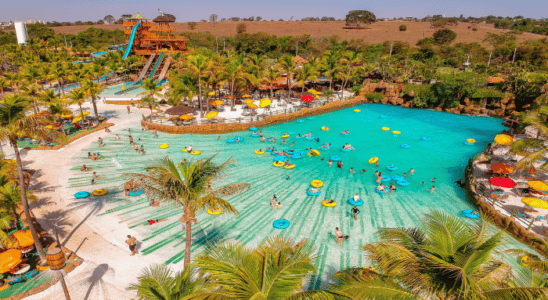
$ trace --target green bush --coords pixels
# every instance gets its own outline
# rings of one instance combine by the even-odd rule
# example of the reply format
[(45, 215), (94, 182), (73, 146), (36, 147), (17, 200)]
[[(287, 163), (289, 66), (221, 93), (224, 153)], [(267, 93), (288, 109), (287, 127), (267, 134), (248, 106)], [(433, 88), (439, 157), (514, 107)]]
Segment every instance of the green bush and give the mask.
[(400, 31), (406, 31), (407, 30), (407, 26), (405, 25), (400, 25), (399, 28)]
[(455, 32), (451, 30), (447, 29), (443, 29), (436, 31), (433, 36), (433, 39), (439, 44), (445, 44), (450, 43), (455, 40), (457, 36)]
[(366, 99), (371, 100), (369, 101), (377, 102), (381, 101), (384, 97), (385, 96), (379, 93), (369, 93), (367, 94), (366, 95)]

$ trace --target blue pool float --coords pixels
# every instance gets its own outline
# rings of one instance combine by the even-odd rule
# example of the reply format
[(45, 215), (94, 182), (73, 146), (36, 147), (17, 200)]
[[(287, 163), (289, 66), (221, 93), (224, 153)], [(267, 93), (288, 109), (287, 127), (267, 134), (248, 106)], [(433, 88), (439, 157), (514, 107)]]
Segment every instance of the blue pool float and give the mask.
[(261, 136), (259, 134), (251, 133), (251, 137), (256, 137), (256, 138)]
[(402, 180), (397, 180), (396, 183), (401, 186), (406, 186), (410, 185), (410, 182), (404, 179), (400, 179)]
[(399, 175), (393, 175), (391, 178), (396, 181), (402, 180), (406, 180), (405, 179), (403, 176)]
[(284, 151), (291, 154), (295, 152), (295, 150), (291, 150), (290, 148), (285, 148)]
[(286, 160), (286, 156), (282, 156), (278, 155), (274, 157), (273, 161), (284, 161)]
[[(264, 151), (268, 152), (272, 152), (273, 150), (271, 149), (267, 149)], [(274, 151), (277, 151), (275, 147), (274, 147)]]
[(399, 170), (398, 169), (398, 167), (396, 166), (386, 166), (386, 170), (387, 169), (391, 171)]
[(273, 156), (277, 156), (280, 155), (274, 152), (269, 153)]
[(135, 193), (132, 189), (129, 193), (129, 196), (138, 196), (143, 194), (143, 192), (142, 188), (140, 189), (136, 192)]
[(328, 151), (331, 149), (325, 148), (320, 147), (319, 150), (324, 151)]
[(256, 127), (250, 127), (249, 130), (252, 131), (256, 131), (259, 129)]
[(303, 119), (299, 119), (295, 122), (299, 123), (303, 123), (305, 121)]
[(393, 179), (391, 177), (387, 175), (383, 175), (381, 181), (389, 181)]
[(287, 133), (290, 135), (294, 135), (296, 133), (291, 131)]
[(296, 153), (292, 155), (291, 158), (294, 159), (301, 159), (302, 157), (303, 156), (299, 153)]
[(290, 223), (288, 220), (284, 219), (278, 219), (273, 222), (273, 227), (279, 229), (285, 229), (289, 227)]
[(385, 190), (381, 190), (375, 189), (376, 192), (380, 194), (386, 194), (386, 191)]
[(80, 191), (76, 193), (75, 192), (74, 197), (77, 199), (81, 199), (86, 198), (90, 196), (90, 193), (85, 191)]
[(467, 218), (474, 219), (478, 219), (480, 216), (480, 214), (472, 214), (474, 210), (472, 209), (467, 209), (469, 210), (464, 210), (462, 211), (462, 215)]
[(225, 141), (228, 143), (234, 143), (235, 141), (235, 139), (234, 138), (230, 138)]
[(315, 193), (310, 192), (310, 190), (307, 190), (306, 193), (310, 196), (317, 196), (321, 194), (321, 191), (319, 191)]
[(300, 139), (303, 137), (301, 136), (294, 136), (294, 139)]
[(304, 139), (309, 140), (314, 140), (314, 137), (312, 136), (308, 136)]
[(241, 143), (242, 142), (244, 141), (244, 138), (240, 136), (236, 136), (235, 139), (235, 140), (239, 138)]
[(330, 157), (330, 160), (335, 161), (340, 161), (341, 159), (341, 157), (336, 155), (334, 155)]
[(400, 146), (405, 149), (407, 149), (411, 148), (411, 145), (407, 144), (401, 144)]
[(313, 120), (315, 118), (310, 116), (305, 119), (309, 120)]
[(475, 145), (466, 141), (463, 143), (466, 145), (472, 146)]
[(419, 140), (423, 141), (427, 141), (431, 139), (428, 137), (421, 137), (422, 138)]
[(346, 135), (345, 136), (349, 134), (350, 133), (345, 133), (341, 132), (340, 134), (342, 135)]
[(364, 205), (364, 201), (360, 199), (357, 201), (356, 201), (352, 198), (351, 197), (348, 201), (349, 204), (355, 206), (360, 206)]
[(347, 149), (341, 148), (340, 150), (344, 152), (349, 152), (354, 150), (351, 149)]

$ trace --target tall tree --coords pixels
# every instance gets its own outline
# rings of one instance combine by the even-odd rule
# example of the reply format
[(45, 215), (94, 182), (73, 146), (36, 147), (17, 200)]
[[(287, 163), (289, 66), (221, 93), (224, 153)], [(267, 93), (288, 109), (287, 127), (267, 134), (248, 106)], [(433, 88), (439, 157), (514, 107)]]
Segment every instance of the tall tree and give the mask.
[(280, 70), (286, 73), (287, 83), (287, 98), (288, 102), (290, 100), (291, 90), (291, 80), (293, 79), (293, 75), (295, 72), (297, 67), (293, 56), (287, 55), (283, 55), (279, 60), (279, 66)]
[(211, 64), (210, 60), (204, 55), (199, 54), (194, 56), (190, 56), (188, 59), (188, 63), (187, 65), (189, 70), (197, 76), (198, 82), (198, 98), (200, 110), (200, 117), (204, 117), (202, 98), (202, 76), (207, 72), (208, 72)]
[(236, 194), (249, 188), (249, 184), (245, 183), (230, 184), (211, 191), (208, 187), (215, 183), (234, 161), (230, 159), (221, 164), (216, 164), (213, 160), (214, 156), (189, 163), (176, 165), (168, 158), (163, 159), (158, 165), (147, 167), (151, 174), (147, 175), (133, 173), (128, 176), (143, 182), (143, 190), (146, 195), (160, 201), (173, 202), (181, 206), (183, 213), (181, 221), (185, 226), (186, 233), (185, 244), (185, 257), (184, 259), (185, 267), (188, 267), (191, 261), (192, 229), (192, 224), (196, 224), (197, 220), (196, 216), (197, 212), (207, 209), (217, 210), (221, 210), (225, 213), (229, 213), (238, 214), (237, 210), (228, 202), (220, 197)]
[(82, 106), (85, 102), (86, 96), (85, 92), (84, 92), (81, 87), (80, 89), (76, 89), (71, 91), (66, 97), (70, 100), (69, 104), (75, 104), (79, 106), (80, 114), (80, 116), (82, 116), (80, 120), (80, 125), (83, 129), (84, 113)]
[(87, 97), (91, 97), (94, 113), (96, 118), (99, 118), (98, 113), (96, 100), (98, 95), (103, 89), (99, 83), (97, 83), (90, 79), (86, 79), (82, 82), (81, 86)]

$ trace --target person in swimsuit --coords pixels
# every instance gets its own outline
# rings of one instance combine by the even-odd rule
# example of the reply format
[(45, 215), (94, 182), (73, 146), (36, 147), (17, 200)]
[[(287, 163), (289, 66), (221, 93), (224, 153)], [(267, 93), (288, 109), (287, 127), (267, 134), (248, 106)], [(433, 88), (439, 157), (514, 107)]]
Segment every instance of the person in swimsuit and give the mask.
[(137, 154), (138, 152), (139, 154), (139, 147), (136, 143), (134, 145), (133, 143), (133, 148)]
[(133, 138), (130, 134), (129, 139), (129, 144), (132, 145), (133, 145)]
[(430, 191), (432, 194), (435, 190), (436, 189), (434, 185), (433, 185), (431, 189), (430, 190)]
[(434, 178), (430, 180), (432, 181), (430, 182), (435, 182), (436, 180), (436, 178)]
[(153, 199), (151, 199), (149, 203), (150, 206), (153, 207), (159, 207), (159, 205), (160, 205), (158, 201), (156, 201)]
[(163, 218), (165, 219), (151, 220), (147, 220), (148, 224), (148, 225), (152, 225), (160, 222), (167, 221), (167, 218)]
[(415, 171), (412, 167), (409, 171), (410, 175), (413, 175)]
[(142, 144), (140, 150), (143, 155), (145, 154), (144, 146)]
[(126, 240), (126, 245), (127, 243), (132, 254), (130, 255), (132, 256), (139, 253), (138, 252), (136, 249), (136, 238), (131, 236), (132, 235), (127, 235), (128, 240)]
[(318, 188), (310, 188), (309, 191), (311, 193), (316, 193), (320, 191), (320, 189)]
[(396, 190), (396, 188), (394, 184), (392, 182), (390, 185), (390, 190), (391, 192), (395, 192)]
[(353, 196), (353, 200), (356, 202), (358, 202), (360, 199), (359, 193), (357, 193)]
[(351, 173), (355, 173), (354, 169), (352, 168), (354, 167), (351, 167), (349, 172)]
[(328, 201), (328, 199), (324, 199), (325, 203), (327, 204), (331, 204), (335, 202), (333, 199), (329, 199)]
[(336, 227), (335, 231), (335, 235), (337, 242), (339, 246), (342, 246), (343, 238), (343, 234), (341, 230), (340, 231), (339, 227)]
[(367, 172), (364, 168), (363, 170), (362, 168), (361, 173), (363, 173)]
[(330, 160), (328, 160), (328, 166), (331, 167), (332, 165), (332, 161)]
[(94, 173), (92, 175), (94, 179), (102, 179), (107, 177), (103, 177), (97, 176), (96, 172), (92, 172)]
[(360, 210), (356, 207), (358, 206), (354, 206), (351, 210), (351, 212), (353, 216), (354, 220), (357, 220), (357, 217), (360, 212)]
[(281, 144), (284, 145), (287, 143), (286, 139), (285, 141), (284, 139)]
[(343, 167), (343, 165), (342, 161), (340, 161), (337, 163), (337, 167), (342, 169)]
[(378, 160), (375, 164), (377, 166), (379, 166), (380, 165)]
[(407, 174), (405, 173), (403, 173), (403, 177), (407, 178)]
[(117, 133), (114, 139), (116, 140), (120, 140), (120, 138), (118, 134)]
[(284, 165), (286, 166), (290, 166), (291, 165), (289, 161), (290, 160), (286, 160)]
[(89, 167), (88, 169), (87, 166), (84, 164), (81, 169), (81, 171), (90, 171)]

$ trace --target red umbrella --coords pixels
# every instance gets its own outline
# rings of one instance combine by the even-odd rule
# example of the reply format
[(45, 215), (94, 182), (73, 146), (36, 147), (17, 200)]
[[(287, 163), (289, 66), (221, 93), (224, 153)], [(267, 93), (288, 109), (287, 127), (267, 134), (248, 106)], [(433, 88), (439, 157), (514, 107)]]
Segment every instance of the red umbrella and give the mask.
[(303, 97), (302, 95), (301, 101), (305, 103), (309, 103), (313, 101), (314, 99), (315, 98), (309, 95), (304, 95)]
[(512, 179), (508, 178), (502, 178), (497, 177), (493, 178), (490, 178), (489, 180), (491, 184), (497, 186), (505, 188), (512, 188), (516, 186), (517, 185)]

